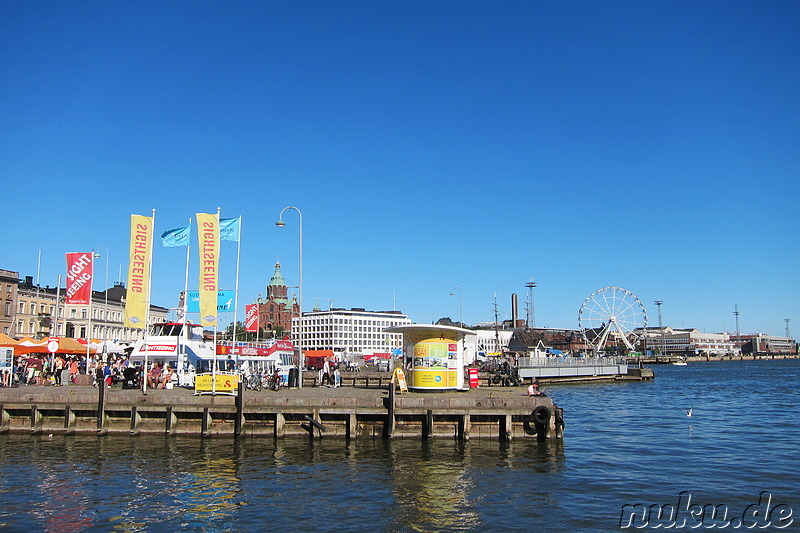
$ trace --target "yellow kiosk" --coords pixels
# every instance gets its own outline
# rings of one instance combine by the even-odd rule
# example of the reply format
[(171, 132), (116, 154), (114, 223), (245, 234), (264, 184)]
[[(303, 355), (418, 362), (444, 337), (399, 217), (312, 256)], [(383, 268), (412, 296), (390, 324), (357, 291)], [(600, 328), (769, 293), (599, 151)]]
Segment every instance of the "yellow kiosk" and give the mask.
[(464, 386), (464, 340), (467, 335), (475, 335), (475, 331), (449, 326), (418, 324), (409, 324), (387, 328), (383, 331), (390, 333), (403, 333), (404, 367), (410, 374), (407, 388), (418, 391), (462, 390), (468, 388)]

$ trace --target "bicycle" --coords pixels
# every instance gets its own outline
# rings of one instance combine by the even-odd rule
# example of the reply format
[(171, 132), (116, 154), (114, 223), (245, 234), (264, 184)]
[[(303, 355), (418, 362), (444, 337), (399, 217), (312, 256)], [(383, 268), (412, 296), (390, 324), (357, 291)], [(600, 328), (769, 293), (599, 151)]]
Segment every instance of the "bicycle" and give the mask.
[(258, 374), (254, 373), (245, 379), (245, 385), (247, 389), (258, 391), (262, 390), (262, 377)]
[(266, 380), (267, 384), (266, 387), (274, 391), (278, 391), (282, 388), (283, 384), (282, 378), (278, 372), (277, 372), (267, 377)]

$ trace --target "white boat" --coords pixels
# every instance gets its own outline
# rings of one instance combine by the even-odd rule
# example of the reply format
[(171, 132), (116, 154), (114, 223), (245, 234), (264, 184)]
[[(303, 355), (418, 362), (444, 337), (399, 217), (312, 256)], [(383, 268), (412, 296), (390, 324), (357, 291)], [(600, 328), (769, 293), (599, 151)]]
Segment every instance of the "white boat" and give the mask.
[(670, 364), (677, 366), (687, 366), (687, 362), (684, 360), (680, 360), (678, 361), (673, 362)]
[(154, 324), (145, 339), (138, 341), (130, 356), (131, 362), (136, 365), (150, 366), (156, 362), (175, 368), (179, 386), (193, 386), (197, 374), (213, 371), (215, 364), (218, 371), (226, 371), (229, 358), (237, 367), (241, 363), (250, 371), (273, 371), (277, 368), (286, 381), (294, 358), (294, 347), (290, 341), (271, 339), (265, 342), (240, 342), (220, 341), (216, 343), (203, 337), (203, 326), (197, 324), (174, 322)]
[(213, 342), (204, 340), (202, 326), (196, 324), (186, 323), (169, 322), (154, 324), (146, 337), (138, 341), (130, 356), (131, 363), (144, 367), (158, 362), (164, 365), (168, 364), (175, 369), (179, 386), (193, 386), (195, 375), (212, 363), (216, 357), (216, 351)]

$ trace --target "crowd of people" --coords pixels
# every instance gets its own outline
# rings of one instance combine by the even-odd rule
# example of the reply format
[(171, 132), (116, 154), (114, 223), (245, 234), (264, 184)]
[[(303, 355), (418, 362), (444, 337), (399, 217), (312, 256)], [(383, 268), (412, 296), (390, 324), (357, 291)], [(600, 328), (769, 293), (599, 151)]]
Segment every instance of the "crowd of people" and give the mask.
[[(94, 385), (103, 380), (108, 386), (121, 382), (131, 382), (132, 387), (141, 385), (137, 377), (141, 374), (141, 368), (135, 365), (123, 354), (104, 354), (99, 358), (90, 357), (87, 364), (87, 359), (84, 355), (42, 354), (33, 353), (28, 355), (14, 356), (12, 368), (4, 372), (0, 386), (11, 387), (17, 385), (44, 385), (61, 386), (71, 384), (78, 384), (79, 375), (86, 374), (90, 376)], [(167, 388), (174, 375), (173, 370), (167, 364), (166, 371), (156, 362), (148, 374), (147, 384), (154, 388)]]
[[(33, 353), (28, 355), (15, 356), (11, 373), (12, 383), (18, 383), (28, 385), (41, 385), (50, 384), (56, 386), (65, 385), (64, 380), (68, 379), (70, 383), (75, 383), (78, 375), (87, 373), (85, 356), (56, 354), (52, 356)], [(68, 370), (68, 377), (65, 375)]]
[(341, 387), (341, 376), (338, 364), (329, 362), (326, 358), (323, 364), (323, 368), (319, 370), (318, 381), (320, 385), (326, 385), (333, 387)]

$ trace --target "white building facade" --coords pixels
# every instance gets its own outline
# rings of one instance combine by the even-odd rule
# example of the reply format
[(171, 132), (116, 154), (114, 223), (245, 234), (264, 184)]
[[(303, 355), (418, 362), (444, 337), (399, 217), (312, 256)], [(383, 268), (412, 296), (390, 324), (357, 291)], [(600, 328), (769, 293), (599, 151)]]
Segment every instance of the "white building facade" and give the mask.
[(475, 330), (477, 346), (476, 349), (478, 353), (482, 353), (485, 355), (496, 356), (500, 355), (504, 352), (508, 351), (508, 346), (514, 331), (506, 330), (495, 331), (489, 330)]
[(729, 333), (703, 333), (695, 329), (674, 329), (668, 326), (661, 329), (655, 328), (648, 328), (647, 337), (647, 344), (648, 350), (652, 350), (661, 355), (721, 355), (732, 354), (739, 355), (740, 351), (739, 346), (730, 337)]
[[(37, 339), (49, 336), (61, 336), (87, 339), (114, 340), (125, 342), (133, 342), (144, 337), (144, 329), (124, 327), (125, 288), (121, 283), (106, 291), (92, 291), (92, 305), (65, 304), (65, 290), (35, 285), (29, 275), (18, 284), (16, 306), (10, 334), (17, 337), (27, 336)], [(149, 325), (166, 321), (169, 310), (158, 306), (150, 305)]]
[(298, 346), (303, 350), (333, 350), (338, 360), (351, 360), (366, 354), (381, 353), (390, 353), (395, 349), (402, 349), (402, 333), (384, 333), (385, 328), (412, 323), (410, 319), (399, 311), (368, 311), (362, 308), (342, 309), (333, 308), (325, 311), (317, 309), (311, 312), (303, 313), (303, 322), (301, 328), (297, 317), (293, 318), (292, 330), (299, 333), (294, 337)]

